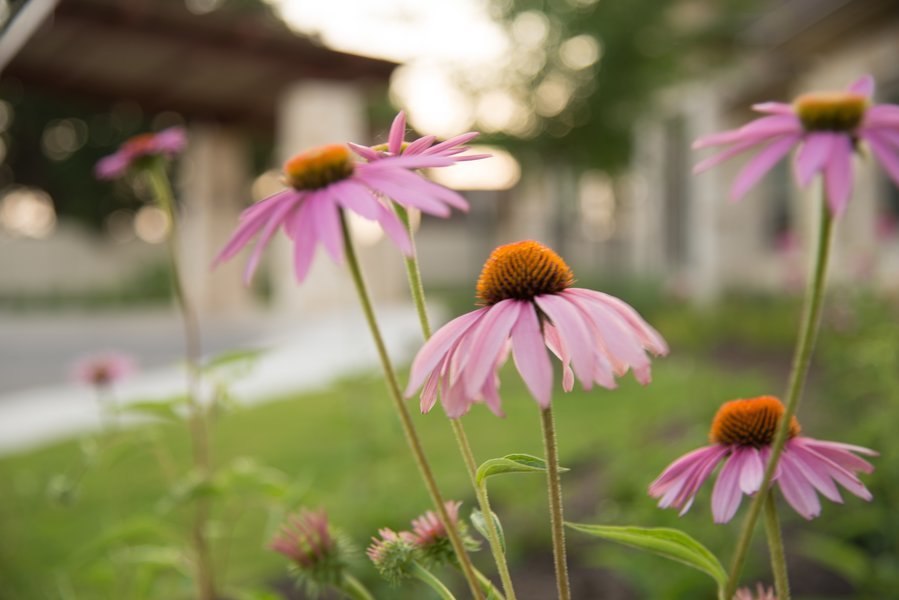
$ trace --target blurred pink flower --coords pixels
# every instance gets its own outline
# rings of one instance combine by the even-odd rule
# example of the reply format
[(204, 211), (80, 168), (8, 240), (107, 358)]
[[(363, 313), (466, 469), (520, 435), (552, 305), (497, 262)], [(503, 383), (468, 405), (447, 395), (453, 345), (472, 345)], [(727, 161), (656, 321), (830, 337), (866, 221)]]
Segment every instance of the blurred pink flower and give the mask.
[(435, 144), (436, 136), (426, 136), (409, 143), (404, 141), (406, 123), (404, 111), (400, 111), (395, 118), (391, 126), (387, 143), (369, 147), (359, 145), (351, 143), (349, 145), (355, 152), (367, 160), (373, 162), (388, 157), (402, 155), (410, 156), (417, 155), (451, 157), (456, 162), (484, 159), (492, 156), (488, 154), (478, 154), (462, 155), (468, 148), (463, 145), (478, 136), (479, 132), (470, 132), (456, 136), (445, 141)]
[[(659, 499), (659, 508), (676, 507), (684, 514), (691, 506), (700, 487), (709, 477), (719, 463), (724, 462), (712, 492), (712, 513), (716, 523), (727, 523), (737, 511), (743, 494), (752, 495), (759, 491), (775, 434), (785, 409), (779, 399), (769, 396), (731, 401), (721, 406), (713, 421), (710, 437), (713, 444), (688, 453), (669, 465), (649, 487), (649, 495)], [(843, 503), (836, 483), (863, 500), (871, 500), (871, 494), (858, 478), (856, 472), (872, 473), (874, 466), (852, 453), (877, 456), (877, 452), (861, 447), (800, 436), (799, 422), (793, 417), (790, 427), (790, 436), (784, 448), (774, 479), (789, 504), (804, 518), (809, 519), (819, 516), (821, 508), (817, 493), (834, 502)]]
[[(258, 234), (258, 241), (245, 270), (245, 281), (249, 281), (260, 260), (262, 251), (281, 225), (293, 242), (295, 273), (298, 281), (303, 281), (311, 265), (316, 245), (320, 243), (336, 263), (342, 263), (344, 258), (343, 235), (340, 222), (340, 210), (349, 210), (369, 220), (376, 221), (402, 252), (411, 256), (412, 248), (407, 231), (384, 197), (388, 197), (406, 208), (415, 208), (432, 215), (448, 218), (451, 206), (463, 211), (469, 209), (466, 200), (456, 192), (429, 181), (414, 170), (424, 168), (449, 166), (460, 160), (443, 152), (404, 154), (397, 156), (378, 157), (370, 162), (358, 162), (352, 159), (348, 145), (334, 144), (304, 152), (287, 161), (284, 168), (286, 182), (290, 187), (246, 209), (240, 217), (240, 224), (231, 239), (215, 260), (216, 264), (233, 257)], [(353, 149), (365, 157), (369, 154), (364, 147), (353, 145)]]
[(666, 355), (668, 348), (661, 336), (640, 317), (633, 308), (617, 298), (592, 290), (571, 287), (574, 281), (572, 271), (557, 254), (537, 241), (523, 241), (496, 248), (485, 264), (477, 284), (478, 297), (485, 306), (455, 319), (436, 332), (414, 358), (406, 396), (411, 396), (422, 384), (421, 410), (426, 413), (434, 406), (439, 388), (444, 409), (450, 418), (462, 417), (475, 402), (485, 401), (494, 414), (502, 416), (497, 372), (511, 350), (515, 364), (531, 393), (541, 407), (547, 408), (551, 401), (553, 373), (547, 347), (563, 362), (563, 389), (571, 391), (575, 373), (585, 389), (591, 389), (594, 382), (609, 389), (616, 386), (615, 378), (632, 368), (637, 379), (644, 384), (650, 382), (650, 362), (645, 349), (657, 355)]
[(769, 588), (766, 589), (761, 583), (758, 582), (755, 594), (747, 588), (740, 588), (736, 593), (733, 600), (778, 600), (774, 590)]
[(77, 382), (98, 387), (108, 386), (125, 378), (136, 372), (136, 361), (129, 355), (118, 352), (109, 351), (83, 357), (77, 360), (73, 365), (71, 369), (72, 378)]
[(99, 179), (110, 180), (119, 178), (123, 175), (138, 161), (143, 158), (158, 156), (170, 158), (183, 151), (187, 143), (186, 131), (180, 127), (172, 127), (156, 133), (146, 133), (135, 136), (125, 141), (115, 153), (100, 160), (95, 167), (95, 176)]
[(408, 557), (411, 557), (411, 553), (415, 545), (411, 533), (403, 531), (398, 533), (388, 528), (382, 528), (378, 530), (379, 537), (372, 537), (372, 542), (366, 551), (366, 554), (373, 563), (381, 568), (388, 559), (390, 555), (394, 553), (394, 548), (401, 548)]
[[(448, 539), (447, 531), (437, 514), (433, 511), (429, 510), (412, 521), (412, 538), (415, 545), (421, 547), (425, 547)], [(462, 502), (456, 501), (446, 501), (445, 506), (451, 522), (455, 526), (458, 522), (458, 513)]]
[(693, 144), (694, 149), (716, 146), (728, 146), (725, 150), (697, 164), (693, 173), (702, 172), (741, 153), (764, 146), (741, 171), (733, 184), (730, 195), (732, 200), (739, 200), (776, 164), (795, 147), (800, 147), (795, 160), (796, 174), (802, 186), (808, 185), (817, 173), (822, 173), (831, 213), (836, 216), (842, 213), (850, 197), (853, 184), (852, 155), (859, 141), (864, 141), (890, 177), (899, 186), (899, 106), (886, 104), (870, 105), (875, 86), (874, 78), (867, 74), (851, 85), (846, 92), (827, 92), (802, 95), (792, 103), (768, 102), (754, 105), (753, 109), (766, 115), (739, 128), (702, 137)]
[(330, 562), (336, 550), (335, 542), (330, 534), (327, 515), (323, 508), (313, 512), (304, 508), (290, 516), (272, 540), (269, 547), (291, 559), (300, 568), (306, 570), (313, 570), (322, 565)]

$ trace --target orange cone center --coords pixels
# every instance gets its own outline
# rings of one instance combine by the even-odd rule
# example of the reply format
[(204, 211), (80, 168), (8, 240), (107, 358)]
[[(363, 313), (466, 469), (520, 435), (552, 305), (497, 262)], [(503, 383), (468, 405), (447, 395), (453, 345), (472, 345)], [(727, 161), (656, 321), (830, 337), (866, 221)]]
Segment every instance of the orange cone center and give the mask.
[(483, 304), (491, 305), (506, 299), (529, 300), (540, 294), (558, 293), (575, 283), (572, 271), (560, 256), (546, 246), (534, 241), (521, 241), (496, 248), (485, 263), (477, 283), (477, 297)]
[(853, 132), (861, 123), (868, 105), (868, 100), (863, 95), (846, 92), (830, 92), (828, 93), (813, 93), (800, 96), (794, 103), (794, 108), (805, 129), (809, 131), (828, 131)]
[(338, 144), (333, 144), (312, 149), (296, 155), (285, 163), (283, 170), (288, 184), (298, 190), (312, 190), (322, 188), (341, 180), (348, 178), (354, 172), (354, 163), (346, 146)]
[[(785, 409), (780, 400), (771, 396), (763, 396), (758, 398), (733, 400), (722, 405), (713, 420), (710, 436), (712, 442), (727, 445), (739, 445), (760, 447), (772, 444)], [(790, 439), (800, 434), (800, 426), (795, 416), (791, 420), (789, 432)]]

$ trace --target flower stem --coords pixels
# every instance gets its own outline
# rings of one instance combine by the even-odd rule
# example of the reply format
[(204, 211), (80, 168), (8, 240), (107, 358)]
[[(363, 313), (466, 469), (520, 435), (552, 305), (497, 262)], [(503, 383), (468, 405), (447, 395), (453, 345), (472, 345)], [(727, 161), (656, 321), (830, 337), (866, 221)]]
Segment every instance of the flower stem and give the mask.
[(774, 576), (776, 591), (778, 600), (790, 600), (790, 591), (788, 574), (779, 520), (777, 512), (773, 490), (769, 490), (765, 495), (765, 525), (769, 548), (771, 565)]
[(556, 579), (559, 600), (570, 600), (571, 596), (567, 568), (562, 499), (554, 420), (551, 407), (541, 410), (546, 465), (547, 463), (547, 481), (549, 500)]
[(813, 275), (808, 284), (803, 314), (786, 395), (786, 407), (773, 443), (760, 490), (754, 497), (744, 521), (738, 539), (727, 585), (725, 589), (725, 598), (732, 598), (736, 591), (748, 548), (766, 496), (765, 491), (769, 489), (781, 454), (787, 439), (790, 423), (797, 410), (806, 379), (816, 338), (820, 323), (827, 269), (833, 232), (833, 220), (826, 202), (826, 197), (822, 196), (816, 254), (813, 265)]
[(479, 569), (475, 569), (475, 574), (482, 586), (482, 587), (487, 595), (488, 600), (504, 600), (504, 596), (499, 591), (490, 579), (485, 576)]
[(360, 581), (352, 575), (348, 573), (344, 573), (343, 578), (343, 584), (340, 589), (350, 598), (354, 600), (374, 600), (374, 597)]
[[(199, 325), (196, 313), (185, 291), (178, 258), (177, 237), (177, 218), (173, 192), (162, 160), (155, 160), (145, 171), (158, 203), (168, 217), (169, 227), (166, 239), (173, 286), (183, 323), (186, 353), (189, 421), (194, 467), (205, 481), (211, 478), (211, 468), (207, 416), (199, 399), (200, 385), (199, 376), (201, 355)], [(197, 498), (192, 529), (192, 540), (196, 557), (197, 576), (196, 580), (198, 599), (203, 600), (212, 600), (216, 597), (214, 575), (209, 544), (206, 535), (206, 525), (210, 510), (208, 498)]]
[[(455, 437), (478, 501), (480, 509), (486, 523), (488, 543), (500, 576), (506, 600), (515, 600), (516, 598), (504, 550), (492, 516), (492, 512), (486, 487), (477, 484), (477, 465), (464, 428), (460, 419), (450, 419)], [(426, 308), (425, 294), (420, 274), (420, 268), (414, 242), (414, 234), (408, 212), (405, 208), (398, 204), (394, 204), (395, 210), (408, 231), (412, 249), (412, 256), (406, 257), (405, 262), (410, 291), (419, 319), (424, 339), (428, 340), (432, 334), (431, 328)]]
[(444, 600), (456, 600), (455, 596), (450, 591), (439, 579), (419, 563), (414, 561), (413, 566), (414, 576), (429, 586)]
[(351, 238), (345, 215), (341, 212), (340, 216), (346, 259), (362, 308), (379, 356), (389, 393), (399, 416), (406, 440), (415, 460), (437, 513), (449, 536), (452, 545), (474, 598), (484, 600), (474, 572), (474, 568), (457, 530), (449, 517), (444, 502), (416, 431), (410, 414), (405, 404), (396, 374), (384, 343)]

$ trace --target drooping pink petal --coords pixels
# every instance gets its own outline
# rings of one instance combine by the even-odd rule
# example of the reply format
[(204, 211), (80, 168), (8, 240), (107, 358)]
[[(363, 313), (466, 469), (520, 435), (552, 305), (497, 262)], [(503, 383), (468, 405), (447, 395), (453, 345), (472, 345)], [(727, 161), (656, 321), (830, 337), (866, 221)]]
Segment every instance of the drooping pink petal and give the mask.
[[(590, 296), (579, 293), (576, 288), (563, 291), (560, 296), (571, 298), (596, 327), (605, 345), (612, 356), (634, 368), (635, 374), (642, 371), (649, 365), (649, 361), (638, 338), (633, 331), (629, 329), (619, 315), (605, 304), (594, 300)], [(639, 377), (645, 380), (646, 374)]]
[(502, 357), (495, 365), (485, 382), (481, 395), (488, 407), (495, 416), (504, 418), (505, 414), (501, 407), (501, 399), (499, 393), (499, 379), (497, 372), (504, 362), (506, 357)]
[(829, 159), (835, 139), (841, 135), (830, 132), (816, 132), (808, 135), (802, 147), (798, 153), (795, 161), (797, 176), (802, 185), (808, 185), (816, 173), (822, 169)]
[(556, 356), (562, 362), (563, 376), (563, 390), (569, 392), (573, 389), (574, 379), (574, 374), (570, 364), (570, 354), (564, 342), (561, 338), (556, 327), (549, 323), (544, 323), (543, 327), (545, 344)]
[(480, 133), (476, 132), (467, 132), (453, 137), (435, 145), (428, 149), (428, 154), (439, 154), (465, 144), (477, 137)]
[(762, 117), (754, 120), (738, 129), (721, 132), (701, 137), (693, 143), (692, 148), (696, 149), (727, 144), (746, 142), (752, 142), (759, 143), (785, 135), (799, 135), (802, 130), (801, 124), (797, 117), (792, 115), (779, 115)]
[(437, 398), (438, 385), (440, 381), (440, 370), (438, 367), (428, 375), (421, 392), (420, 399), (420, 410), (422, 414), (428, 413), (433, 407)]
[(384, 157), (375, 162), (370, 163), (356, 164), (357, 171), (361, 170), (372, 171), (392, 171), (398, 169), (417, 169), (443, 167), (452, 165), (456, 162), (452, 157), (448, 157), (441, 154), (431, 154), (424, 153), (416, 155), (400, 155)]
[(644, 320), (633, 307), (616, 297), (600, 292), (583, 288), (569, 288), (568, 292), (576, 293), (594, 298), (614, 311), (631, 329), (639, 338), (644, 347), (655, 355), (665, 356), (669, 351), (668, 345), (659, 333)]
[(94, 170), (95, 177), (102, 180), (112, 180), (121, 177), (128, 169), (131, 158), (120, 151), (100, 159), (97, 163)]
[(329, 188), (325, 188), (322, 192), (318, 193), (314, 198), (310, 198), (310, 208), (316, 236), (327, 252), (337, 264), (342, 264), (344, 257), (344, 239), (340, 219), (339, 209)]
[(732, 158), (764, 143), (763, 141), (753, 140), (749, 140), (738, 143), (705, 159), (694, 166), (692, 170), (693, 175), (699, 174)]
[(509, 337), (512, 327), (517, 320), (521, 307), (519, 302), (512, 300), (503, 300), (490, 307), (484, 317), (478, 324), (477, 329), (473, 334), (472, 343), (473, 347), (466, 357), (466, 361), (459, 366), (463, 371), (461, 378), (464, 383), (465, 394), (473, 399), (483, 387), (486, 379), (492, 373), (496, 359), (506, 341)]
[(309, 202), (304, 202), (295, 208), (287, 220), (287, 226), (288, 234), (294, 242), (293, 254), (294, 260), (294, 270), (297, 282), (301, 283), (308, 274), (315, 254), (316, 241), (312, 220), (309, 214)]
[(517, 369), (532, 394), (542, 408), (548, 408), (551, 402), (553, 373), (551, 363), (544, 344), (537, 315), (533, 306), (529, 303), (525, 302), (521, 308), (518, 318), (511, 331), (513, 359)]
[[(451, 214), (448, 206), (427, 193), (423, 186), (418, 186), (419, 182), (414, 182), (414, 186), (410, 187), (407, 181), (397, 181), (396, 173), (390, 172), (383, 173), (359, 173), (358, 177), (364, 183), (384, 195), (389, 197), (403, 206), (416, 208), (428, 214), (446, 218)], [(413, 174), (408, 174), (417, 177)]]
[(381, 204), (379, 207), (379, 214), (377, 221), (387, 235), (406, 257), (411, 257), (414, 252), (408, 230), (393, 210)]
[(717, 452), (709, 453), (701, 464), (689, 474), (681, 490), (671, 501), (671, 505), (677, 507), (681, 508), (679, 515), (682, 516), (689, 510), (701, 485), (706, 481), (722, 458), (726, 455), (729, 450), (727, 446), (715, 446)]
[(240, 224), (232, 237), (213, 261), (213, 267), (231, 258), (244, 248), (248, 243), (259, 231), (271, 216), (272, 212), (278, 208), (279, 204), (269, 204), (264, 211), (257, 211), (250, 219), (244, 219), (242, 214)]
[(740, 472), (739, 485), (742, 492), (747, 495), (751, 495), (755, 493), (759, 490), (763, 480), (765, 466), (761, 459), (758, 449), (751, 447), (746, 447), (741, 450), (743, 457), (743, 461), (742, 468)]
[(757, 112), (778, 115), (791, 115), (795, 114), (792, 104), (787, 103), (777, 102), (763, 102), (761, 103), (753, 104), (751, 108)]
[(376, 180), (389, 182), (407, 189), (397, 195), (396, 191), (392, 194), (387, 194), (404, 204), (411, 194), (426, 195), (430, 198), (436, 199), (448, 205), (464, 211), (468, 210), (468, 203), (461, 195), (454, 191), (434, 183), (415, 173), (399, 169), (394, 169), (387, 171), (378, 171), (375, 175)]
[(350, 149), (359, 156), (370, 162), (379, 160), (383, 157), (375, 151), (368, 147), (350, 142), (346, 143)]
[(407, 398), (412, 396), (430, 374), (447, 355), (450, 349), (462, 335), (463, 335), (486, 314), (489, 308), (481, 308), (456, 318), (439, 329), (424, 345), (419, 351), (412, 364), (410, 379), (404, 394)]
[(812, 519), (820, 514), (821, 505), (813, 486), (793, 463), (793, 458), (787, 453), (782, 453), (779, 463), (783, 472), (777, 482), (786, 500), (794, 509), (799, 514), (806, 519)]
[(866, 111), (861, 127), (861, 131), (875, 131), (883, 129), (894, 129), (899, 128), (899, 106), (882, 104), (869, 107)]
[(852, 143), (847, 135), (837, 135), (834, 139), (829, 159), (825, 168), (825, 183), (829, 205), (833, 215), (838, 216), (842, 214), (850, 198), (853, 182), (852, 161)]
[(261, 258), (261, 254), (276, 231), (284, 222), (286, 216), (293, 207), (293, 203), (285, 202), (276, 207), (272, 212), (260, 234), (255, 247), (247, 263), (244, 273), (244, 283), (248, 286)]
[(680, 478), (694, 467), (701, 464), (705, 458), (711, 454), (717, 454), (721, 447), (717, 445), (703, 447), (692, 451), (680, 457), (663, 470), (663, 472), (649, 485), (649, 495), (657, 497), (668, 489), (671, 483)]
[(739, 484), (739, 480), (743, 465), (744, 454), (738, 449), (726, 461), (719, 474), (712, 492), (712, 508), (714, 523), (726, 523), (733, 517), (741, 502), (742, 496)]
[(862, 76), (850, 85), (848, 89), (849, 92), (860, 94), (869, 99), (872, 98), (875, 90), (875, 79), (869, 74), (867, 74)]
[(833, 502), (842, 503), (842, 498), (830, 475), (831, 469), (837, 466), (813, 452), (806, 449), (800, 444), (791, 443), (792, 440), (787, 442), (784, 452), (789, 452), (793, 459), (793, 463), (802, 474), (820, 493)]
[(369, 220), (377, 220), (380, 215), (380, 208), (382, 204), (371, 190), (363, 185), (351, 179), (347, 179), (332, 185), (328, 188), (340, 206), (350, 210)]
[(406, 155), (413, 155), (418, 154), (426, 150), (432, 146), (436, 139), (432, 134), (418, 139), (409, 144), (403, 152)]
[(594, 354), (592, 343), (588, 334), (588, 329), (575, 306), (568, 303), (560, 294), (543, 294), (535, 297), (534, 301), (546, 314), (552, 322), (570, 353), (575, 373), (585, 390), (591, 389), (593, 384)]
[(899, 155), (890, 149), (880, 136), (873, 133), (868, 133), (865, 137), (876, 159), (884, 169), (895, 184), (899, 187)]
[(766, 174), (787, 154), (800, 139), (799, 135), (789, 135), (772, 142), (761, 151), (744, 167), (736, 178), (730, 193), (730, 201), (738, 201)]
[(389, 133), (388, 140), (388, 150), (393, 155), (400, 155), (402, 148), (402, 144), (404, 139), (406, 122), (404, 111), (400, 111), (396, 116), (392, 123)]

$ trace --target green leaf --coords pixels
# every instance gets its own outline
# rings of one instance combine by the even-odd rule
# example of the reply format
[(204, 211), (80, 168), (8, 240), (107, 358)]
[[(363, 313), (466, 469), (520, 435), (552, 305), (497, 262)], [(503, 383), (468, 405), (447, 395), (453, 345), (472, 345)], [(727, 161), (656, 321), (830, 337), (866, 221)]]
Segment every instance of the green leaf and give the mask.
[(143, 416), (148, 416), (168, 421), (178, 422), (182, 419), (181, 413), (179, 409), (187, 403), (187, 396), (180, 395), (171, 398), (152, 400), (142, 400), (125, 404), (120, 408), (120, 412), (124, 414), (135, 414)]
[[(490, 459), (481, 464), (478, 468), (476, 478), (478, 485), (482, 485), (483, 481), (488, 477), (495, 475), (507, 473), (546, 472), (546, 464), (543, 459), (527, 454), (518, 453), (516, 454), (509, 454), (503, 457), (499, 458)], [(568, 471), (568, 469), (559, 467), (560, 472)]]
[[(477, 509), (473, 509), (470, 518), (472, 524), (476, 531), (489, 540), (490, 538), (487, 527), (486, 521), (482, 512)], [(498, 535), (503, 552), (506, 552), (506, 547), (503, 528), (501, 523), (497, 515), (491, 511), (492, 519)]]
[(568, 527), (591, 535), (657, 554), (664, 557), (687, 565), (708, 574), (721, 586), (726, 585), (727, 575), (719, 560), (706, 547), (689, 535), (677, 529), (663, 528), (648, 528), (567, 523)]
[(215, 369), (220, 367), (233, 365), (236, 363), (252, 363), (265, 351), (261, 349), (251, 349), (249, 350), (231, 350), (223, 352), (209, 359), (203, 366), (203, 370), (208, 370)]

